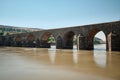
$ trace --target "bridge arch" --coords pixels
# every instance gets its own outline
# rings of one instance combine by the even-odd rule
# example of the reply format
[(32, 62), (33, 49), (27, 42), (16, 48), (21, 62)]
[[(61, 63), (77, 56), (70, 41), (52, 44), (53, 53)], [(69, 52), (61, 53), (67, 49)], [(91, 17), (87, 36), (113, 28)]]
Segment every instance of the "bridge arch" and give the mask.
[[(55, 39), (57, 40), (57, 38), (61, 40), (62, 37), (62, 41), (63, 47), (61, 48), (67, 48), (72, 49), (73, 43), (73, 37), (76, 33), (77, 34), (77, 38), (79, 38), (79, 47), (77, 47), (81, 50), (92, 50), (93, 48), (93, 39), (96, 33), (100, 31), (103, 31), (105, 33), (107, 46), (107, 50), (112, 51), (120, 51), (120, 44), (119, 46), (120, 42), (120, 21), (113, 21), (115, 22), (111, 22), (95, 24), (79, 26), (75, 26), (66, 28), (54, 29), (38, 31), (23, 33), (17, 34), (7, 35), (3, 38), (5, 39), (4, 41), (4, 45), (7, 46), (11, 46), (15, 45), (11, 43), (15, 43), (15, 39), (17, 35), (20, 35), (20, 37), (25, 37), (24, 41), (25, 41), (24, 45), (22, 42), (22, 46), (25, 45), (30, 46), (28, 45), (31, 41), (31, 44), (33, 44), (33, 41), (37, 40), (38, 43), (39, 41), (40, 45), (43, 40), (43, 42), (47, 40), (48, 37), (46, 36), (43, 37), (43, 34), (44, 36), (46, 32), (49, 33), (50, 33), (49, 36), (50, 36), (51, 33), (54, 34)], [(79, 37), (79, 33), (83, 34), (83, 35)], [(58, 38), (59, 34), (61, 38)], [(34, 45), (29, 45), (32, 46)], [(12, 36), (12, 40), (11, 38)]]
[(35, 42), (34, 44), (35, 36), (31, 33), (29, 34), (28, 35), (26, 39), (26, 44), (27, 42), (26, 46), (29, 47), (35, 47)]
[(87, 42), (88, 46), (87, 44), (87, 49), (92, 50), (94, 49), (94, 42), (93, 44), (94, 40), (95, 35), (101, 31), (104, 33), (106, 39), (106, 35), (105, 31), (97, 28), (94, 28), (88, 32), (87, 37)]
[(4, 42), (1, 42), (6, 46), (14, 46), (12, 45), (16, 42), (14, 41), (12, 36), (7, 36), (9, 37), (5, 37), (4, 40), (3, 38)]
[(75, 33), (73, 31), (69, 31), (65, 33), (64, 38), (64, 48), (69, 49), (73, 49), (73, 40)]
[(58, 36), (56, 42), (56, 48), (58, 49), (62, 49), (63, 47), (63, 40), (61, 36)]
[(15, 46), (17, 47), (21, 47), (22, 45), (22, 37), (19, 35), (17, 35), (15, 39)]
[[(107, 39), (104, 32), (102, 31), (100, 31), (95, 34), (93, 42), (94, 46), (94, 50), (107, 50), (106, 39)], [(103, 40), (98, 40), (101, 39)], [(98, 44), (99, 44), (99, 45), (98, 46)]]
[[(50, 48), (52, 43), (48, 41), (50, 37), (53, 37), (55, 40), (56, 43), (56, 41), (55, 37), (52, 33), (48, 32), (47, 32), (43, 33), (43, 34), (40, 40), (41, 44), (41, 47), (44, 48)], [(55, 44), (55, 43), (54, 43), (54, 44)]]

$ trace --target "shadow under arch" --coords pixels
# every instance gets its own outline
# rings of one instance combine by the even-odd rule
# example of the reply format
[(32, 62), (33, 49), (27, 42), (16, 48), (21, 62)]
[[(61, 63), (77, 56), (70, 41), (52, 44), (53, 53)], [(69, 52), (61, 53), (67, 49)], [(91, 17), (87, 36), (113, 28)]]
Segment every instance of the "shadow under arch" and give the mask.
[(61, 36), (58, 36), (57, 39), (56, 43), (57, 41), (56, 46), (57, 49), (62, 49), (63, 47), (63, 40)]
[(35, 47), (35, 42), (34, 44), (35, 36), (34, 35), (30, 33), (27, 37), (26, 42), (27, 43), (26, 46), (29, 47)]
[(64, 43), (64, 49), (73, 49), (73, 40), (75, 33), (72, 31), (67, 32), (64, 36), (64, 41), (65, 45)]
[[(87, 35), (87, 49), (89, 50), (93, 50), (94, 48), (94, 38), (97, 33), (101, 31), (105, 34), (105, 32), (97, 28), (93, 28), (95, 29), (90, 30)], [(106, 34), (105, 37), (106, 39)]]
[(15, 46), (17, 47), (21, 47), (22, 45), (22, 37), (18, 35), (17, 37), (16, 35), (15, 42)]

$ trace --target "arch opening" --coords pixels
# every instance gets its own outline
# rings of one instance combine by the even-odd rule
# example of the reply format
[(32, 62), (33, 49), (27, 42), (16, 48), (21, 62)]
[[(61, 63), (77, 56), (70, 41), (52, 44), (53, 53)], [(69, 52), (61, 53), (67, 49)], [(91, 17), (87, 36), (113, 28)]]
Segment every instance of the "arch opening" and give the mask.
[[(94, 37), (97, 35), (101, 35), (101, 37), (104, 37), (105, 41), (106, 40), (106, 36), (104, 32), (104, 31), (101, 30), (97, 28), (92, 29), (89, 33), (88, 31), (88, 34), (86, 39), (88, 40), (86, 40), (87, 46), (86, 44), (86, 49), (90, 50), (94, 50), (94, 45), (96, 44), (94, 44), (96, 40), (94, 40)], [(96, 34), (98, 33), (99, 33), (99, 32), (103, 34), (102, 35), (100, 34)], [(103, 39), (99, 39), (97, 40), (102, 40)], [(106, 41), (104, 42), (106, 43)], [(99, 49), (101, 49), (100, 47)], [(98, 38), (99, 38), (99, 37), (98, 36)], [(100, 42), (101, 41), (99, 41), (99, 42)], [(106, 47), (105, 46), (105, 48), (106, 48)]]
[(17, 47), (21, 47), (22, 45), (22, 38), (18, 35), (15, 39), (15, 46)]
[(41, 46), (40, 44), (41, 48), (48, 48), (55, 47), (56, 42), (55, 38), (51, 33), (47, 32), (45, 33), (44, 33), (41, 39)]
[(75, 41), (73, 41), (75, 33), (72, 31), (70, 31), (66, 33), (64, 37), (64, 43), (65, 41), (64, 48), (67, 49), (73, 49), (73, 42)]
[(76, 50), (77, 50), (77, 35), (74, 35), (73, 40), (73, 49)]
[(52, 49), (56, 48), (56, 41), (54, 36), (52, 35), (50, 35), (48, 39), (47, 38), (49, 45), (50, 43), (50, 48), (54, 48)]
[(29, 47), (35, 47), (35, 41), (34, 43), (35, 39), (35, 36), (33, 34), (29, 34), (27, 37), (26, 46)]
[(99, 31), (95, 34), (93, 42), (94, 46), (94, 50), (106, 50), (106, 37), (103, 31)]
[(63, 41), (61, 36), (58, 36), (57, 39), (57, 43), (56, 48), (58, 49), (62, 49), (63, 48), (63, 44), (62, 41)]
[(101, 68), (105, 68), (107, 63), (106, 58), (107, 60), (106, 47), (106, 37), (103, 31), (99, 31), (95, 34), (93, 44), (94, 42), (94, 60), (97, 66), (99, 66)]

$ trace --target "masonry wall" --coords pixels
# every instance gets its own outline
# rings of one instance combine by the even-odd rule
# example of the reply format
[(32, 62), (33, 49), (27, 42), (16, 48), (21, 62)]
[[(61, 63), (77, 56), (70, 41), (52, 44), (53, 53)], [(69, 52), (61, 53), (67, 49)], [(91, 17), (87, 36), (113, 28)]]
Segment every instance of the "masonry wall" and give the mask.
[[(79, 33), (81, 35), (79, 39), (79, 48), (82, 50), (93, 50), (93, 39), (96, 33), (100, 31), (103, 31), (105, 34), (107, 42), (107, 50), (109, 50), (108, 40), (107, 37), (109, 33), (112, 33), (111, 38), (111, 44), (112, 50), (119, 51), (120, 51), (120, 21), (116, 21), (116, 22), (103, 23), (90, 25), (79, 26), (69, 27), (67, 28), (53, 29), (41, 31), (38, 31), (26, 33), (17, 34), (5, 36), (4, 44), (5, 46), (9, 46), (26, 47), (42, 47), (40, 48), (44, 47), (48, 48), (50, 45), (46, 43), (41, 43), (42, 39), (42, 37), (46, 32), (49, 33), (55, 37), (55, 38), (57, 42), (57, 40), (59, 36), (62, 42), (60, 42), (60, 40), (59, 39), (59, 43), (55, 42), (57, 43), (55, 44), (60, 46), (57, 48), (63, 49), (67, 48), (71, 48), (72, 50), (73, 43), (70, 39), (72, 38), (68, 38), (67, 41), (68, 41), (70, 42), (66, 42), (66, 36), (65, 35), (70, 32), (71, 32), (74, 34), (70, 37), (74, 37), (72, 36), (77, 35), (78, 37)], [(30, 34), (33, 35), (34, 38), (33, 38), (30, 43), (28, 40), (28, 37)], [(19, 36), (21, 40), (15, 39)], [(62, 44), (60, 45), (58, 44), (60, 43)], [(69, 44), (69, 46), (67, 45), (65, 44)], [(1, 41), (1, 37), (0, 39)], [(16, 41), (17, 40), (19, 41)], [(43, 45), (45, 46), (42, 46)]]

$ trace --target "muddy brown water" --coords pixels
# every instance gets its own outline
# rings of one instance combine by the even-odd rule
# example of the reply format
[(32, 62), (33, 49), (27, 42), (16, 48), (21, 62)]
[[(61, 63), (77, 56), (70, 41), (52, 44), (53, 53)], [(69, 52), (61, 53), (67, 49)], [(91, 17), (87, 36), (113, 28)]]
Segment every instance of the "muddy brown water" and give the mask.
[(104, 50), (95, 50), (91, 51), (83, 50), (79, 50), (79, 51), (75, 49), (71, 50), (59, 49), (55, 49), (54, 47), (49, 49), (39, 48), (33, 48), (7, 47), (0, 47), (0, 80), (120, 80), (120, 52), (107, 52)]

